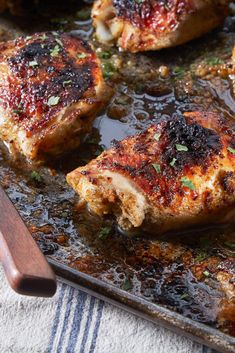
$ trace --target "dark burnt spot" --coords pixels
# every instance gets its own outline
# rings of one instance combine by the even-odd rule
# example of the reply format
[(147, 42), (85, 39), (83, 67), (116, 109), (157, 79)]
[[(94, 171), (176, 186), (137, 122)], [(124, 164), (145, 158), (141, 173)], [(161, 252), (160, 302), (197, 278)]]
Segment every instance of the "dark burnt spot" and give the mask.
[(51, 35), (47, 34), (47, 39), (45, 40), (40, 39), (40, 37), (36, 39), (36, 41), (28, 43), (21, 49), (17, 53), (17, 54), (7, 60), (11, 72), (21, 78), (25, 77), (27, 74), (27, 70), (31, 63), (36, 63), (33, 65), (31, 67), (32, 70), (37, 68), (43, 65), (46, 67), (50, 67), (50, 64), (53, 63), (53, 56), (51, 55), (56, 46), (59, 54), (65, 54), (63, 47), (59, 45), (56, 41), (56, 37)]
[[(10, 106), (14, 114), (15, 121), (28, 121), (24, 128), (30, 133), (36, 131), (46, 125), (61, 108), (73, 103), (77, 102), (81, 99), (91, 99), (94, 95), (94, 71), (97, 67), (96, 61), (91, 48), (87, 43), (66, 33), (60, 35), (50, 32), (43, 34), (36, 34), (29, 39), (23, 37), (16, 41), (16, 51), (14, 55), (7, 60), (11, 74), (10, 76), (12, 84), (9, 91), (3, 94), (7, 100), (3, 104)], [(86, 59), (78, 62), (76, 54), (82, 52), (89, 53)], [(58, 104), (49, 106), (48, 101), (50, 97), (54, 97), (58, 98)], [(29, 118), (35, 115), (41, 115), (42, 119), (36, 121), (31, 123)]]
[(220, 174), (220, 183), (223, 189), (224, 190), (229, 194), (234, 194), (235, 192), (235, 173), (231, 171), (227, 172), (225, 171)]
[[(185, 118), (181, 116), (176, 115), (167, 122), (164, 130), (167, 137), (166, 142), (165, 148), (163, 154), (163, 160), (169, 165), (173, 159), (177, 159), (175, 163), (174, 168), (179, 171), (187, 166), (198, 165), (202, 166), (204, 161), (213, 155), (218, 155), (222, 147), (219, 136), (215, 131), (206, 128), (196, 123), (188, 123)], [(188, 151), (178, 151), (176, 145), (181, 145), (186, 147)], [(204, 164), (205, 169), (207, 164)]]
[(148, 146), (145, 144), (143, 144), (143, 139), (147, 138), (148, 133), (147, 131), (142, 133), (138, 135), (137, 136), (136, 141), (133, 147), (134, 152), (142, 154), (149, 153), (147, 152)]
[(122, 141), (119, 141), (115, 139), (114, 138), (111, 142), (112, 146), (118, 151), (123, 150), (123, 146), (121, 142)]
[(40, 58), (41, 57), (49, 54), (49, 52), (50, 48), (49, 48), (48, 44), (43, 46), (42, 45), (40, 41), (38, 42), (34, 42), (27, 45), (21, 50), (19, 52), (16, 56), (9, 59), (8, 62), (13, 64), (19, 63), (23, 61), (32, 60), (36, 58)]
[(82, 175), (89, 175), (91, 173), (89, 171), (85, 170), (84, 170), (80, 172)]
[(32, 93), (35, 95), (36, 99), (41, 99), (45, 96), (47, 88), (47, 85), (44, 83), (40, 84), (42, 85), (37, 84), (33, 84), (32, 87)]
[(113, 164), (113, 168), (114, 166), (115, 170), (117, 170), (121, 171), (126, 172), (133, 177), (137, 176), (136, 175), (136, 168), (129, 165), (123, 165), (119, 163), (115, 162)]
[(146, 151), (146, 147), (140, 142), (136, 141), (138, 142), (134, 144), (133, 148), (135, 152), (140, 153), (144, 153)]
[(121, 17), (128, 20), (138, 27), (150, 26), (154, 24), (154, 28), (163, 31), (169, 29), (173, 29), (177, 24), (183, 14), (188, 13), (194, 10), (192, 2), (188, 0), (184, 1), (166, 0), (144, 0), (140, 1), (126, 0), (114, 0), (113, 3), (117, 16)]
[(75, 101), (79, 100), (82, 96), (84, 91), (93, 85), (92, 68), (91, 64), (86, 63), (74, 69), (71, 64), (70, 67), (62, 69), (57, 75), (52, 78), (52, 85), (53, 89), (52, 94), (56, 93), (56, 91), (60, 92), (64, 88), (66, 88), (66, 95), (68, 99), (70, 95), (71, 101)]

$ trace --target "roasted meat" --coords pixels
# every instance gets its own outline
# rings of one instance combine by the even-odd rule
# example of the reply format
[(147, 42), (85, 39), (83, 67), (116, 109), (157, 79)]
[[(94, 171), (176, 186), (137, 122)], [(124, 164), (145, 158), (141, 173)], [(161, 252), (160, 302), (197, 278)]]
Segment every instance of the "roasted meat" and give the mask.
[(67, 181), (88, 204), (90, 209), (98, 215), (114, 214), (120, 226), (125, 229), (130, 229), (141, 226), (148, 231), (156, 233), (207, 223), (228, 222), (234, 218), (235, 212), (235, 132), (230, 124), (215, 113), (190, 112), (180, 116), (174, 115), (170, 118), (161, 118), (157, 124), (153, 125), (144, 132), (115, 143), (114, 147), (104, 152), (97, 158), (84, 167), (80, 167), (68, 174)]
[(100, 42), (105, 43), (110, 43), (117, 42), (118, 46), (126, 50), (133, 52), (152, 50), (157, 50), (163, 48), (176, 46), (198, 37), (211, 30), (220, 24), (227, 14), (229, 1), (225, 0), (168, 0), (164, 1), (158, 0), (143, 0), (139, 1), (129, 0), (96, 0), (92, 13), (93, 23), (96, 29), (96, 35)]
[(11, 150), (22, 153), (29, 159), (42, 158), (47, 154), (57, 154), (78, 146), (80, 139), (89, 129), (95, 116), (106, 100), (105, 88), (99, 61), (88, 43), (69, 34), (60, 34), (54, 32), (50, 33), (39, 33), (32, 36), (19, 38), (15, 40), (0, 44), (0, 138), (5, 141)]

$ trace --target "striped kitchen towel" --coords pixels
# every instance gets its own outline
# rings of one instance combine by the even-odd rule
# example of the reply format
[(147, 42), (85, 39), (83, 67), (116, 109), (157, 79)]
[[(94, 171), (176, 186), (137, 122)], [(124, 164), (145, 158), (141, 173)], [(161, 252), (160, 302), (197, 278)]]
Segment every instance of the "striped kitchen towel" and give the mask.
[(59, 283), (56, 295), (50, 299), (35, 298), (18, 295), (10, 289), (0, 267), (0, 353), (98, 353), (209, 353), (216, 352), (179, 335), (127, 313), (72, 287)]

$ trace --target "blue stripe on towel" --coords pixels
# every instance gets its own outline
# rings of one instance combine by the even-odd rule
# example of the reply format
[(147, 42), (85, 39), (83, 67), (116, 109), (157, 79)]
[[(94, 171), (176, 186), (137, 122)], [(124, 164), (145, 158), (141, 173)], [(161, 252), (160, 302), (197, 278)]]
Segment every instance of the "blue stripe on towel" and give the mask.
[(84, 353), (85, 352), (85, 348), (89, 332), (94, 310), (95, 298), (93, 297), (91, 297), (89, 308), (89, 311), (85, 327), (85, 329), (82, 340), (81, 345), (80, 353)]
[(64, 284), (61, 285), (60, 290), (58, 302), (54, 319), (54, 323), (52, 329), (51, 334), (47, 351), (49, 353), (52, 351), (53, 346), (57, 330), (60, 319), (61, 310), (63, 301), (64, 298), (66, 285)]
[(66, 351), (66, 353), (73, 353), (75, 349), (78, 336), (80, 331), (81, 323), (83, 316), (84, 308), (87, 297), (87, 294), (81, 291), (78, 291), (78, 296), (76, 305), (74, 313), (73, 321), (71, 330)]
[(62, 330), (59, 341), (57, 351), (55, 352), (60, 353), (63, 347), (65, 334), (68, 327), (69, 320), (72, 304), (72, 302), (75, 289), (71, 287), (69, 287), (69, 291), (68, 300), (67, 304), (66, 309), (64, 320)]
[(95, 349), (96, 345), (96, 342), (98, 334), (101, 321), (104, 306), (104, 302), (100, 300), (99, 301), (97, 313), (97, 316), (94, 330), (91, 344), (90, 348), (89, 353), (93, 353)]

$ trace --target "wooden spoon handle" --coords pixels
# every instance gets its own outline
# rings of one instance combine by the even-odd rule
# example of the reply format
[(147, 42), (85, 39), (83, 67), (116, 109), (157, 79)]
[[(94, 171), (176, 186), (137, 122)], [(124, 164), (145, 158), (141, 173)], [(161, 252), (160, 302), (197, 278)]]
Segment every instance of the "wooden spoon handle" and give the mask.
[(53, 296), (56, 290), (56, 278), (51, 268), (35, 242), (20, 216), (3, 189), (0, 186), (0, 257), (8, 280), (12, 288), (18, 293), (26, 295), (48, 297)]

